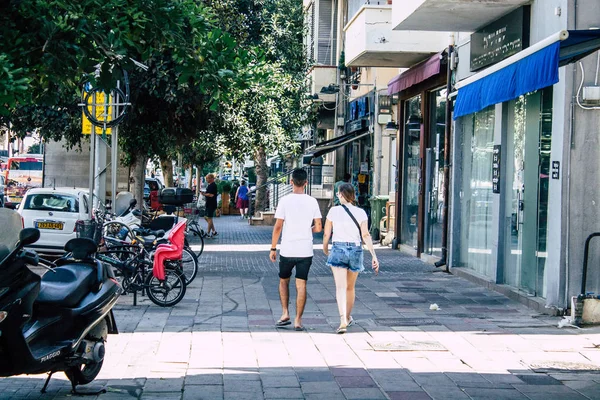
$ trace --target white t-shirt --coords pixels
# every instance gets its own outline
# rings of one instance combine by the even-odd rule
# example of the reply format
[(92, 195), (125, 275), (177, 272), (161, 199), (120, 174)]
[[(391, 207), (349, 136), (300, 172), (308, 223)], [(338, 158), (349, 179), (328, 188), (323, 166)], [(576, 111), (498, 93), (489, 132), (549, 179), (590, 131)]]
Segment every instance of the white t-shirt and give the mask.
[[(361, 234), (359, 230), (354, 222), (342, 206), (336, 206), (331, 208), (326, 218), (333, 223), (333, 235), (332, 242), (352, 242), (358, 244), (358, 245), (362, 243)], [(362, 209), (348, 203), (346, 206), (355, 218), (359, 225), (364, 221), (368, 220), (366, 212)]]
[(284, 220), (280, 250), (280, 254), (285, 257), (313, 257), (313, 236), (312, 229), (313, 219), (322, 218), (318, 203), (316, 199), (306, 194), (296, 194), (292, 193), (280, 199), (274, 218)]

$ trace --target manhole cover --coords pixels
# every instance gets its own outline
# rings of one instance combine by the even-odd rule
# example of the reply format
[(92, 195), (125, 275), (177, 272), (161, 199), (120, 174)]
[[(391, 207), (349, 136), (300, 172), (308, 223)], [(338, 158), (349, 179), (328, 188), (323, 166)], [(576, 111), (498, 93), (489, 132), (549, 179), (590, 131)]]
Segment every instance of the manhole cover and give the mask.
[(378, 318), (380, 319), (375, 319), (375, 323), (382, 326), (386, 326), (390, 327), (397, 326), (411, 326), (434, 325), (440, 325), (440, 323), (435, 320), (431, 319), (402, 318)]
[(583, 363), (560, 361), (540, 361), (528, 364), (529, 368), (536, 372), (592, 372), (600, 374), (600, 371), (598, 371), (598, 366), (588, 363)]
[(440, 343), (434, 342), (422, 342), (409, 341), (405, 342), (376, 342), (370, 343), (371, 347), (376, 351), (396, 351), (400, 352), (417, 351), (448, 351)]

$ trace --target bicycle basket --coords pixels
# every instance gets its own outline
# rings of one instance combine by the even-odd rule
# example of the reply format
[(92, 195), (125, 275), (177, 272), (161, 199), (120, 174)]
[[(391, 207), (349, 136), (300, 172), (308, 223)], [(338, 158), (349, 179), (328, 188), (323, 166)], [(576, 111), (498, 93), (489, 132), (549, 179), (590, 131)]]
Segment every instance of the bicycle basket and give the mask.
[(94, 241), (94, 243), (99, 244), (102, 234), (101, 230), (102, 230), (101, 226), (94, 220), (81, 220), (76, 222), (75, 228), (76, 236), (79, 238), (86, 238), (90, 239)]

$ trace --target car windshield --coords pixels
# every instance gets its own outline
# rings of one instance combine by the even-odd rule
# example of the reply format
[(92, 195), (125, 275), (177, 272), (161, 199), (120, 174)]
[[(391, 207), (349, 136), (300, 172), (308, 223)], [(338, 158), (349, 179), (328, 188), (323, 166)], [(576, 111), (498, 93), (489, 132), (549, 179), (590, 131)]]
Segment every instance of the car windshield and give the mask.
[(79, 213), (79, 203), (76, 197), (71, 195), (58, 194), (54, 193), (38, 193), (28, 195), (23, 208), (25, 210), (51, 211), (56, 212), (64, 212)]
[(4, 208), (0, 208), (0, 226), (3, 226), (0, 230), (0, 261), (5, 259), (11, 251), (15, 249), (19, 237), (19, 233), (22, 228), (21, 216), (14, 210)]

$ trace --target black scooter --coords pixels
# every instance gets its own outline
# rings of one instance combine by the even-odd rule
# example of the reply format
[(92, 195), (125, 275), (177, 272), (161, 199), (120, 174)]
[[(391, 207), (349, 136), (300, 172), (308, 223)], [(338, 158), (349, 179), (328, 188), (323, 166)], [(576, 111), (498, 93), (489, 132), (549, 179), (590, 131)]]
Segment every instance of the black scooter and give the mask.
[[(35, 252), (23, 250), (23, 247), (34, 243), (40, 238), (40, 231), (34, 228), (27, 228), (20, 231), (19, 240), (12, 251), (4, 243), (0, 245), (0, 377), (27, 374), (50, 373), (42, 389), (44, 394), (53, 373), (63, 370), (71, 383), (74, 394), (95, 394), (106, 392), (82, 393), (76, 390), (77, 385), (89, 383), (95, 379), (102, 367), (105, 351), (104, 345), (108, 334), (118, 333), (112, 310), (123, 290), (115, 279), (110, 266), (105, 266), (94, 258), (97, 247), (93, 241), (83, 238), (72, 239), (64, 246), (68, 256), (53, 263), (40, 259)], [(26, 265), (38, 265), (38, 263), (50, 270), (41, 277), (30, 270)]]

